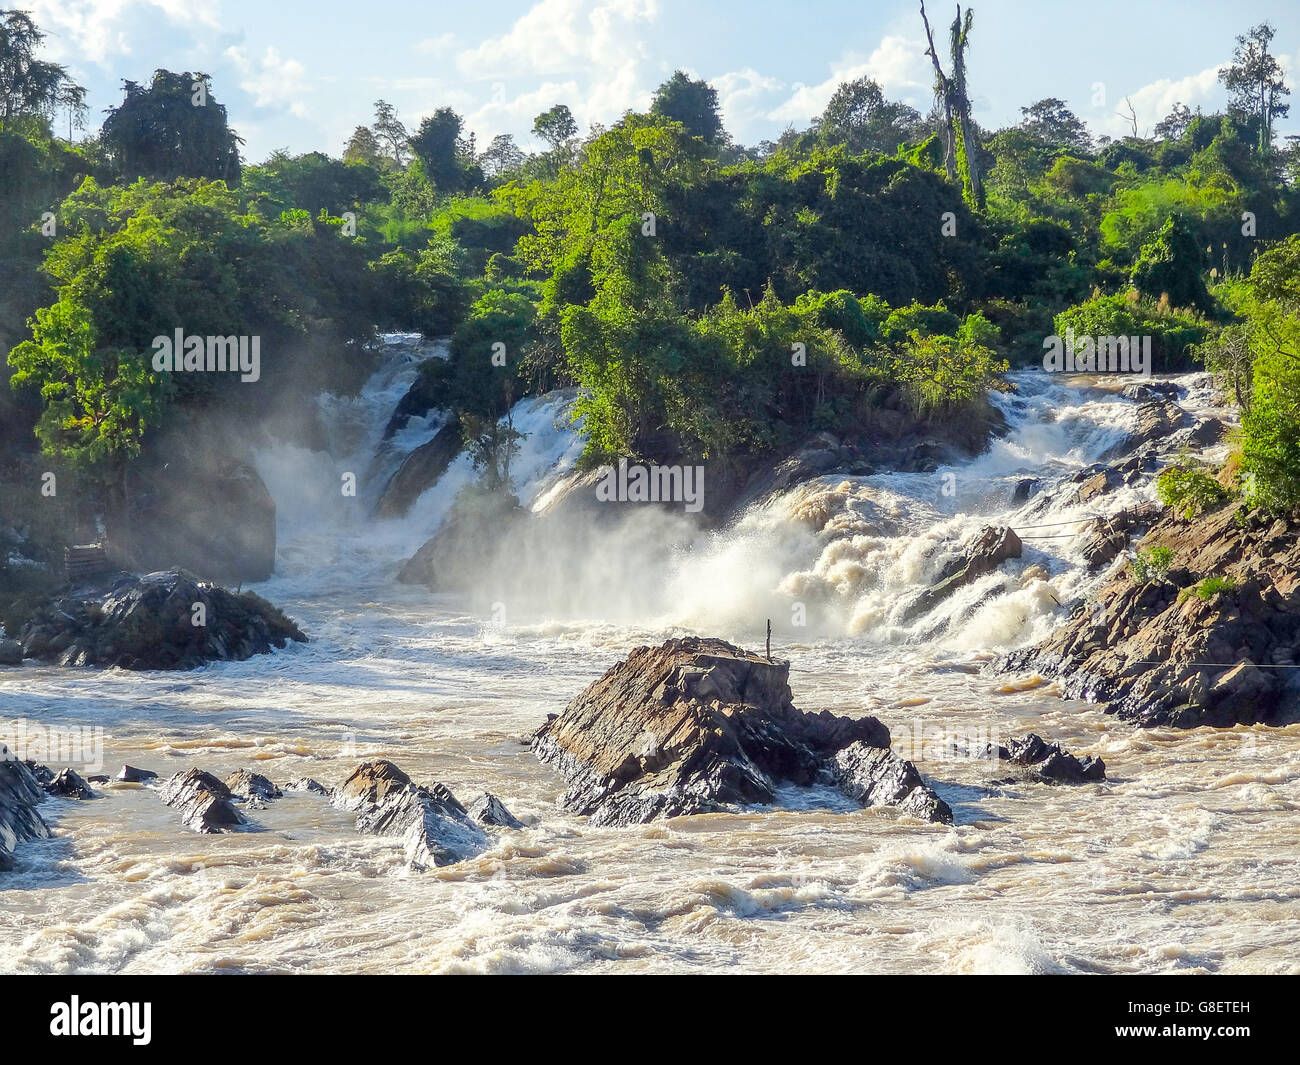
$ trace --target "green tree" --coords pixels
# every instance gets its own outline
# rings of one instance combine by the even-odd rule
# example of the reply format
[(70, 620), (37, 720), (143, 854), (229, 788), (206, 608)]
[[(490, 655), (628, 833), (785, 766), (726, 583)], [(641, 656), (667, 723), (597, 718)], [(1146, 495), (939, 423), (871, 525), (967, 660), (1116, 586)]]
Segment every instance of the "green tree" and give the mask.
[(38, 115), (50, 120), (61, 105), (84, 113), (84, 90), (71, 79), (63, 66), (35, 58), (45, 36), (24, 10), (0, 11), (0, 129), (19, 116)]
[(1274, 123), (1289, 114), (1289, 106), (1280, 100), (1290, 94), (1281, 65), (1269, 50), (1275, 31), (1269, 23), (1265, 22), (1254, 27), (1246, 34), (1237, 38), (1232, 63), (1219, 70), (1219, 78), (1230, 94), (1232, 108), (1257, 124), (1257, 150), (1264, 155), (1271, 153)]
[(709, 144), (717, 143), (723, 137), (723, 126), (719, 109), (717, 91), (704, 80), (691, 79), (684, 71), (678, 70), (656, 90), (650, 112), (681, 123), (687, 132)]
[(228, 123), (226, 108), (212, 96), (208, 75), (201, 73), (177, 73), (159, 69), (148, 87), (129, 81), (124, 82), (126, 97), (120, 106), (110, 109), (101, 129), (101, 140), (117, 171), (130, 181), (140, 177), (171, 181), (180, 178), (221, 179), (234, 188), (241, 178), (240, 139)]
[(472, 141), (464, 135), (462, 117), (449, 107), (442, 107), (422, 121), (415, 135), (410, 138), (409, 146), (421, 163), (425, 175), (440, 193), (453, 194), (481, 184), (482, 174), (475, 161)]
[(1134, 286), (1143, 294), (1155, 300), (1165, 296), (1173, 307), (1195, 308), (1207, 314), (1213, 310), (1213, 302), (1205, 286), (1201, 273), (1205, 264), (1204, 254), (1196, 237), (1184, 216), (1176, 215), (1166, 221), (1152, 242), (1143, 246), (1131, 275)]
[(538, 115), (533, 122), (533, 133), (547, 144), (552, 151), (557, 151), (578, 134), (578, 127), (569, 108), (563, 104), (558, 104)]

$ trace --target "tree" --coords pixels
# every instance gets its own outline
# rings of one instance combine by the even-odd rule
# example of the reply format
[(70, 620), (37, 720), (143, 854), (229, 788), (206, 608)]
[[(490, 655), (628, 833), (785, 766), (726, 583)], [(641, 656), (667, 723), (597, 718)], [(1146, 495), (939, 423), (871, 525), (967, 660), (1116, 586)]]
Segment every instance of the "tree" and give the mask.
[(982, 209), (985, 199), (979, 155), (980, 145), (973, 132), (967, 86), (965, 56), (974, 13), (968, 8), (963, 19), (960, 4), (950, 30), (950, 55), (953, 71), (951, 77), (944, 73), (937, 55), (929, 22), (922, 1), (921, 12), (928, 45), (925, 54), (931, 58), (935, 73), (935, 96), (943, 108), (945, 145), (945, 168), (951, 180), (961, 179), (964, 197), (973, 209)]
[(1084, 123), (1059, 98), (1047, 98), (1020, 109), (1023, 117), (1020, 128), (1046, 145), (1065, 148), (1076, 153), (1090, 153), (1092, 146), (1091, 138)]
[(503, 174), (516, 170), (523, 165), (527, 157), (515, 142), (511, 134), (497, 134), (484, 152), (479, 155), (477, 163), (487, 177), (496, 178)]
[(410, 138), (409, 146), (419, 160), (426, 176), (441, 193), (452, 193), (464, 190), (480, 183), (481, 173), (474, 161), (473, 141), (463, 134), (463, 119), (451, 107), (441, 107), (431, 116), (424, 119), (415, 135)]
[(84, 112), (85, 90), (72, 81), (63, 66), (34, 58), (45, 36), (25, 11), (0, 11), (0, 127), (19, 116), (38, 115), (50, 120), (59, 107), (68, 107), (74, 111)]
[(544, 141), (552, 151), (557, 151), (578, 134), (578, 127), (569, 108), (563, 104), (558, 104), (534, 118), (533, 129), (534, 134)]
[(367, 126), (358, 126), (354, 130), (344, 150), (343, 159), (348, 164), (362, 164), (378, 167), (383, 157), (380, 144), (373, 131)]
[(1269, 23), (1264, 22), (1252, 28), (1247, 35), (1237, 37), (1232, 64), (1219, 70), (1219, 78), (1230, 94), (1230, 107), (1235, 111), (1256, 121), (1258, 125), (1257, 149), (1262, 156), (1272, 151), (1273, 126), (1276, 119), (1286, 117), (1290, 106), (1279, 101), (1290, 94), (1281, 65), (1268, 49), (1276, 32)]
[(1138, 291), (1152, 298), (1166, 297), (1172, 306), (1178, 308), (1193, 308), (1208, 313), (1213, 309), (1213, 303), (1201, 276), (1205, 258), (1199, 240), (1184, 217), (1177, 215), (1168, 218), (1152, 242), (1143, 246), (1132, 272), (1132, 281)]
[(680, 122), (689, 133), (710, 144), (717, 142), (723, 136), (723, 126), (719, 111), (717, 91), (705, 81), (691, 79), (684, 71), (678, 70), (656, 90), (650, 113)]
[(239, 184), (241, 173), (239, 147), (243, 142), (228, 124), (226, 108), (214, 99), (205, 73), (177, 73), (159, 69), (147, 87), (128, 81), (124, 82), (126, 97), (120, 106), (110, 110), (101, 130), (101, 140), (119, 173), (130, 181), (142, 176), (171, 182), (181, 177), (224, 180), (231, 188)]
[(826, 144), (842, 143), (852, 152), (872, 151), (892, 155), (900, 146), (915, 135), (920, 125), (920, 114), (905, 104), (886, 101), (876, 80), (863, 77), (839, 85), (816, 125), (819, 138)]
[(1187, 106), (1180, 102), (1176, 102), (1168, 115), (1154, 126), (1154, 133), (1157, 138), (1168, 140), (1180, 140), (1193, 119), (1193, 114)]
[(408, 134), (404, 125), (397, 117), (396, 108), (381, 99), (375, 102), (375, 119), (373, 127), (374, 135), (382, 151), (400, 167), (405, 166), (408, 156)]

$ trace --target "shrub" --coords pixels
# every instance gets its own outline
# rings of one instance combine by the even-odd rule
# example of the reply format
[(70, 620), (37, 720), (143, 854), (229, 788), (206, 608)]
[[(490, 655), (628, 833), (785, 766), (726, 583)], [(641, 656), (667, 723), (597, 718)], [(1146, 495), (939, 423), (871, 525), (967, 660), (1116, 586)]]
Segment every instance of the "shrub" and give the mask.
[(1157, 478), (1156, 484), (1158, 497), (1163, 504), (1175, 508), (1184, 519), (1190, 519), (1219, 504), (1227, 497), (1227, 492), (1218, 482), (1202, 470), (1184, 466), (1172, 466), (1162, 471)]

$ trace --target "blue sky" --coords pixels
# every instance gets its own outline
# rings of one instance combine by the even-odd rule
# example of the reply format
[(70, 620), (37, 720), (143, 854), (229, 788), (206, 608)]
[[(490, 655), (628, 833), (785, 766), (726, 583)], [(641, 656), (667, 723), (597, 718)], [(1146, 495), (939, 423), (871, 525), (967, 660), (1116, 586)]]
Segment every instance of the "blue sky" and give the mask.
[[(17, 0), (50, 35), (46, 54), (66, 64), (88, 89), (93, 125), (121, 98), (121, 79), (146, 81), (155, 67), (208, 71), (253, 163), (278, 148), (339, 154), (352, 128), (371, 119), (373, 101), (381, 97), (396, 105), (408, 128), (444, 104), (464, 114), (482, 146), (497, 132), (511, 132), (527, 150), (540, 147), (529, 134), (533, 116), (557, 102), (568, 103), (584, 130), (593, 121), (608, 123), (628, 108), (645, 108), (654, 88), (678, 66), (710, 81), (720, 92), (727, 128), (744, 144), (775, 137), (790, 123), (802, 128), (820, 111), (838, 82), (864, 74), (876, 77), (889, 96), (928, 110), (931, 77), (916, 0), (749, 0), (743, 4), (697, 0), (500, 0), (480, 4), (369, 0), (364, 4), (251, 0)], [(1064, 99), (1094, 132), (1122, 136), (1128, 123), (1116, 113), (1130, 98), (1145, 133), (1178, 101), (1214, 110), (1225, 98), (1214, 73), (1231, 55), (1234, 37), (1266, 18), (1279, 31), (1273, 48), (1295, 81), (1300, 67), (1300, 11), (1295, 0), (1253, 0), (1231, 5), (1190, 0), (1087, 0), (1083, 3), (976, 0), (969, 78), (977, 121), (993, 129), (1019, 121), (1019, 107), (1050, 95)], [(926, 4), (938, 38), (951, 20), (954, 4), (931, 0)], [(1279, 125), (1282, 133), (1300, 132), (1300, 95), (1297, 91), (1294, 116)]]

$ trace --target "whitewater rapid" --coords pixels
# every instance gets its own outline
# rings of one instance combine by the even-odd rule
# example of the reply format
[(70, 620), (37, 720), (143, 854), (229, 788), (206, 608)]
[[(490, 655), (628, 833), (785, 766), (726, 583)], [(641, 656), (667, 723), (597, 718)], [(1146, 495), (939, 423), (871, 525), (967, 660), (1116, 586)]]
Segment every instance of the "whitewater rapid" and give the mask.
[[(527, 824), (475, 859), (419, 875), (406, 870), (400, 842), (357, 835), (349, 817), (313, 795), (291, 793), (254, 815), (262, 830), (207, 837), (189, 834), (149, 788), (115, 785), (91, 803), (52, 799), (42, 807), (56, 837), (20, 847), (17, 871), (0, 875), (0, 972), (613, 972), (714, 971), (983, 972), (1300, 972), (1300, 887), (1293, 842), (1300, 791), (1300, 727), (1136, 731), (1040, 683), (980, 673), (992, 654), (1042, 637), (1096, 581), (1078, 562), (1082, 520), (1151, 498), (1145, 482), (1078, 506), (1054, 487), (1122, 441), (1137, 411), (1113, 383), (1017, 374), (1018, 393), (999, 397), (1011, 431), (974, 460), (928, 473), (816, 478), (745, 514), (731, 529), (687, 538), (641, 534), (633, 517), (588, 569), (542, 599), (504, 580), (489, 604), (397, 584), (396, 569), (435, 529), (473, 471), (465, 455), (402, 518), (376, 523), (370, 513), (387, 477), (442, 423), (436, 411), (385, 440), (383, 427), (425, 356), (408, 345), (386, 363), (358, 397), (321, 399), (331, 452), (268, 444), (257, 463), (278, 504), (280, 548), (276, 576), (255, 589), (294, 616), (312, 641), (274, 654), (184, 673), (72, 670), (33, 664), (0, 673), (0, 719), (103, 727), (108, 771), (127, 761), (166, 775), (196, 765), (222, 775), (246, 765), (279, 781), (307, 775), (332, 785), (364, 758), (389, 757), (416, 779), (445, 781), (463, 800), (491, 789)], [(816, 789), (786, 789), (779, 805), (628, 828), (595, 829), (555, 808), (562, 782), (519, 741), (635, 645), (694, 631), (757, 647), (768, 617), (799, 708), (879, 716), (899, 740), (952, 730), (1007, 737), (1030, 731), (1107, 761), (1109, 782), (1075, 788), (993, 782), (989, 763), (949, 760), (922, 745), (904, 751), (955, 809), (954, 827), (920, 825)], [(582, 448), (563, 394), (526, 401), (513, 414), (525, 437), (515, 469), (522, 503), (541, 510), (573, 467)], [(1026, 553), (919, 618), (904, 620), (905, 606), (958, 546), (991, 522), (1024, 529)], [(1180, 405), (1204, 414), (1216, 404), (1208, 380), (1186, 377)], [(1031, 477), (1040, 490), (1017, 504), (1015, 486)], [(346, 473), (356, 474), (357, 496), (339, 491)]]

